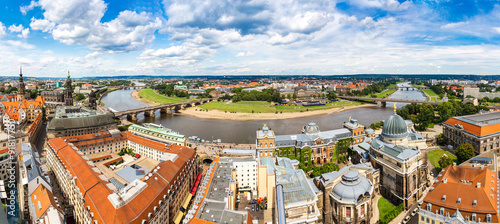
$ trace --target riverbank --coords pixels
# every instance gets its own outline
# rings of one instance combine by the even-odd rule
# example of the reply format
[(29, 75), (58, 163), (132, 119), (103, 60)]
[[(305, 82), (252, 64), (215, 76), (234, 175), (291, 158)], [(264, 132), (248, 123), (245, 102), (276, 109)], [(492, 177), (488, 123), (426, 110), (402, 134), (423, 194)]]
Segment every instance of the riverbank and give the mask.
[(275, 120), (288, 119), (308, 117), (315, 116), (332, 114), (353, 109), (365, 107), (373, 107), (378, 105), (370, 104), (365, 104), (363, 105), (358, 105), (348, 106), (340, 108), (335, 108), (320, 110), (300, 112), (278, 113), (279, 114), (271, 113), (227, 113), (223, 111), (216, 110), (202, 111), (197, 107), (189, 108), (185, 110), (180, 111), (179, 115), (185, 115), (200, 118), (206, 119), (225, 120), (240, 121), (259, 120)]
[[(367, 107), (373, 107), (378, 105), (370, 104), (363, 104), (361, 105), (354, 105), (342, 107), (333, 108), (318, 110), (299, 112), (271, 113), (244, 113), (240, 112), (236, 113), (232, 113), (218, 110), (200, 110), (201, 108), (197, 107), (193, 107), (182, 110), (175, 114), (177, 115), (185, 115), (200, 118), (206, 119), (225, 120), (240, 121), (259, 120), (275, 120), (288, 119), (308, 117), (315, 116), (332, 114), (353, 109)], [(130, 94), (136, 100), (147, 104), (151, 106), (161, 105), (160, 104), (150, 100), (145, 99), (140, 97), (137, 89)]]

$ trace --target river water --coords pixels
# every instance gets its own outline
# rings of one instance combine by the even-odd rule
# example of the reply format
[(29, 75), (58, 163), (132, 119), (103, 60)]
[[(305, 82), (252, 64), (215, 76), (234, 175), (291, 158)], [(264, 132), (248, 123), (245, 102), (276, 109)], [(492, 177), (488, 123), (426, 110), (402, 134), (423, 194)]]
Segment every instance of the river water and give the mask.
[[(349, 117), (356, 119), (361, 123), (368, 126), (372, 123), (384, 120), (393, 112), (393, 103), (387, 103), (387, 108), (375, 107), (371, 107), (354, 109), (334, 114), (309, 117), (279, 120), (230, 121), (198, 118), (189, 116), (160, 114), (158, 110), (155, 118), (145, 117), (142, 113), (138, 117), (138, 123), (156, 123), (162, 125), (187, 136), (197, 136), (205, 140), (220, 139), (224, 142), (235, 143), (255, 143), (256, 130), (262, 127), (264, 123), (274, 130), (277, 135), (292, 134), (296, 134), (301, 133), (303, 127), (310, 122), (314, 122), (319, 126), (321, 130), (329, 130), (342, 128), (343, 122), (348, 121)], [(132, 90), (118, 90), (110, 93), (102, 99), (106, 108), (112, 108), (118, 111), (147, 107), (147, 104), (137, 101), (131, 96)], [(426, 100), (425, 96), (419, 91), (415, 90), (398, 90), (390, 98), (397, 99)], [(403, 87), (408, 86), (408, 83), (399, 83), (398, 86)], [(405, 106), (406, 104), (398, 102), (397, 107)]]

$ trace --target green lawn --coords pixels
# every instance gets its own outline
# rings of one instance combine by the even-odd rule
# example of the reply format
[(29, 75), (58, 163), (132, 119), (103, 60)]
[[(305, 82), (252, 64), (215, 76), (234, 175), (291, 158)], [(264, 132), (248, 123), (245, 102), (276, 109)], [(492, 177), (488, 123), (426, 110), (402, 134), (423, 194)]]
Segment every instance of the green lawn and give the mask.
[(448, 157), (452, 158), (452, 159), (455, 163), (457, 160), (456, 156), (451, 153), (440, 149), (435, 149), (437, 150), (434, 150), (427, 152), (427, 156), (432, 165), (435, 167), (437, 172), (440, 172), (442, 168), (439, 165), (439, 161), (445, 152)]
[(411, 84), (413, 87), (418, 87), (416, 88), (421, 87), (425, 85), (421, 84), (423, 85)]
[(152, 89), (146, 88), (148, 89), (143, 89), (139, 90), (139, 97), (145, 99), (146, 101), (150, 101), (156, 103), (164, 104), (168, 104), (180, 102), (188, 101), (189, 99), (177, 97), (170, 97), (163, 95), (162, 95), (155, 93), (153, 89)]
[(379, 216), (379, 217), (383, 217), (390, 212), (396, 208), (397, 207), (393, 205), (385, 199), (386, 198), (381, 197), (378, 202)]
[(276, 113), (276, 111), (281, 112), (301, 112), (319, 110), (348, 106), (355, 105), (360, 105), (364, 103), (359, 102), (343, 102), (341, 101), (337, 102), (329, 103), (323, 106), (312, 106), (308, 107), (300, 106), (274, 106), (270, 103), (265, 101), (242, 101), (234, 103), (230, 103), (213, 101), (212, 102), (201, 105), (198, 106), (203, 109), (225, 111), (229, 112), (248, 113), (252, 113), (252, 111), (256, 113)]
[(388, 89), (380, 93), (376, 94), (377, 98), (385, 98), (387, 97), (396, 91), (396, 89)]
[(387, 87), (390, 88), (397, 88), (397, 84), (391, 84)]
[(440, 98), (435, 92), (430, 89), (424, 89), (421, 91), (423, 91), (429, 95), (430, 97), (430, 101), (437, 101), (441, 100), (441, 96)]

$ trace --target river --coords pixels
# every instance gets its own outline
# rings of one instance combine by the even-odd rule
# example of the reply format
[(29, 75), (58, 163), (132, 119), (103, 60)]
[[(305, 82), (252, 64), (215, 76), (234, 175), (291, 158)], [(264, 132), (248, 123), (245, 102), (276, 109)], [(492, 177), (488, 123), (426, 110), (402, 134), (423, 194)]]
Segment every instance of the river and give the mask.
[[(187, 136), (197, 136), (205, 140), (220, 139), (224, 142), (235, 143), (255, 143), (256, 130), (262, 127), (264, 123), (274, 130), (276, 135), (293, 134), (301, 133), (303, 127), (310, 122), (315, 122), (319, 126), (321, 130), (329, 130), (342, 128), (343, 122), (347, 122), (350, 117), (365, 125), (384, 120), (393, 112), (393, 103), (387, 103), (387, 108), (375, 107), (371, 107), (354, 109), (334, 114), (282, 120), (274, 120), (232, 121), (205, 119), (188, 116), (178, 115), (168, 115), (157, 112), (155, 118), (145, 117), (142, 113), (138, 117), (138, 123), (156, 123), (162, 125)], [(147, 104), (137, 101), (131, 96), (132, 90), (117, 90), (106, 95), (102, 100), (105, 104), (105, 108), (112, 108), (118, 111), (147, 107)], [(424, 100), (426, 99), (420, 91), (412, 90), (399, 90), (390, 96), (394, 99), (401, 99)], [(408, 83), (399, 83), (398, 86), (403, 87), (408, 86)], [(397, 107), (405, 106), (406, 104), (398, 102)]]

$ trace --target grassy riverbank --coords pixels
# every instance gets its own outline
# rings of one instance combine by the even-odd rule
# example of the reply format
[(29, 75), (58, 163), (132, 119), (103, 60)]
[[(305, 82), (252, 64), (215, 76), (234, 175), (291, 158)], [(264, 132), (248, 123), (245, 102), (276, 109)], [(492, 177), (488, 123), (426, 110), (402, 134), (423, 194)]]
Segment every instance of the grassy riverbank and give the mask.
[(263, 101), (242, 101), (234, 103), (220, 102), (213, 101), (199, 106), (201, 109), (216, 110), (226, 112), (249, 113), (273, 113), (302, 112), (320, 110), (328, 109), (337, 108), (348, 106), (360, 105), (364, 103), (358, 102), (344, 102), (342, 101), (330, 103), (322, 106), (311, 106), (307, 107), (301, 106), (272, 106), (269, 102)]
[(441, 100), (441, 96), (440, 98), (433, 90), (429, 89), (423, 89), (422, 91), (426, 93), (430, 98), (429, 101), (437, 101)]
[(384, 91), (375, 95), (377, 96), (375, 97), (380, 98), (385, 98), (389, 96), (396, 91), (398, 90), (396, 89), (388, 89)]
[(144, 89), (138, 90), (138, 97), (143, 101), (149, 104), (153, 103), (160, 104), (168, 104), (180, 102), (188, 101), (189, 99), (177, 97), (170, 97), (163, 95), (162, 95), (155, 93), (153, 89)]

